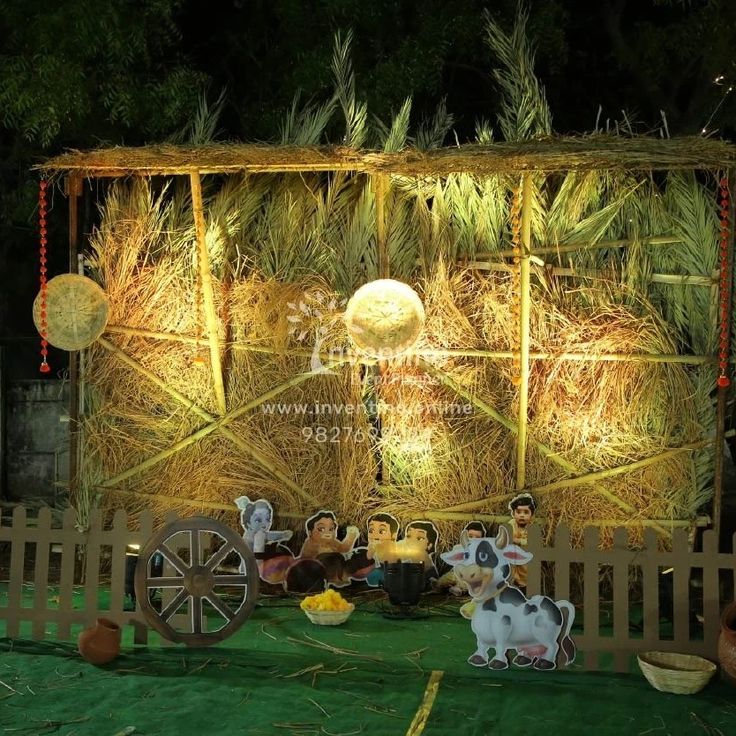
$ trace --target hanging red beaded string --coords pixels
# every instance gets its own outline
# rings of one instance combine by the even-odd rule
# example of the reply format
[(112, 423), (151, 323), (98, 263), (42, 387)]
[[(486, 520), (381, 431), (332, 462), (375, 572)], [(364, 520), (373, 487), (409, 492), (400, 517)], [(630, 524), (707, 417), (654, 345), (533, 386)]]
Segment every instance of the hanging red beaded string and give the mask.
[(41, 351), (42, 361), (39, 368), (41, 372), (46, 373), (50, 372), (51, 368), (47, 360), (48, 355), (47, 326), (47, 221), (47, 197), (46, 192), (48, 183), (46, 179), (41, 179), (39, 186), (39, 234), (40, 238), (39, 259), (40, 301), (40, 319)]
[(512, 372), (511, 381), (515, 386), (519, 386), (521, 382), (520, 337), (521, 328), (520, 321), (521, 317), (520, 294), (521, 285), (520, 262), (521, 252), (520, 248), (521, 236), (521, 203), (520, 190), (517, 186), (513, 191), (510, 212), (511, 238), (513, 261), (511, 285), (512, 289), (510, 307), (514, 329), (513, 335), (514, 343), (512, 347)]
[(720, 317), (719, 354), (719, 375), (717, 382), (718, 388), (727, 388), (730, 384), (727, 373), (730, 348), (729, 331), (729, 260), (728, 248), (729, 238), (729, 213), (730, 197), (728, 180), (725, 176), (720, 179), (720, 191), (719, 195), (720, 211), (720, 280), (719, 288), (720, 296)]

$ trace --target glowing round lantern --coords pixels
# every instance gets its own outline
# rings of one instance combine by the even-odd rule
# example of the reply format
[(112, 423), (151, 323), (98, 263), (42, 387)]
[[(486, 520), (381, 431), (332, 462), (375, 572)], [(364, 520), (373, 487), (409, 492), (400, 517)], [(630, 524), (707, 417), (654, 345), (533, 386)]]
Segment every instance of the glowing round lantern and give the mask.
[(375, 357), (389, 357), (407, 350), (416, 342), (422, 330), (425, 318), (425, 312), (420, 298), (414, 290), (406, 284), (392, 279), (382, 279), (368, 283), (357, 290), (348, 303), (345, 316), (345, 321), (349, 335), (359, 349)]
[[(70, 351), (80, 350), (94, 342), (103, 332), (107, 323), (109, 311), (109, 302), (105, 293), (97, 283), (82, 275), (67, 273), (55, 277), (47, 282), (46, 303), (46, 329), (48, 342), (55, 347)], [(41, 295), (38, 294), (33, 305), (33, 318), (37, 329), (41, 330)]]

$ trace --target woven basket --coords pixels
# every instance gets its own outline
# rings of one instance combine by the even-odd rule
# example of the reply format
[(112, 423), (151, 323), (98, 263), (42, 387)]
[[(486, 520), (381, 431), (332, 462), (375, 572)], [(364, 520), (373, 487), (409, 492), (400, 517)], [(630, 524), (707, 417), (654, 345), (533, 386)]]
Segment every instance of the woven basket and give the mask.
[(355, 608), (354, 604), (350, 604), (350, 608), (344, 611), (314, 611), (303, 608), (304, 612), (311, 622), (318, 625), (326, 625), (333, 626), (343, 624), (350, 616)]
[(656, 689), (663, 692), (679, 694), (692, 694), (702, 690), (715, 673), (717, 668), (715, 664), (699, 656), (652, 651), (641, 653), (638, 657), (639, 666), (647, 681)]
[[(92, 344), (103, 332), (107, 323), (109, 308), (108, 298), (100, 286), (89, 278), (78, 274), (66, 273), (58, 276), (48, 281), (46, 299), (47, 341), (55, 347), (69, 351), (80, 350)], [(33, 303), (33, 318), (38, 330), (42, 330), (41, 305), (40, 292)]]

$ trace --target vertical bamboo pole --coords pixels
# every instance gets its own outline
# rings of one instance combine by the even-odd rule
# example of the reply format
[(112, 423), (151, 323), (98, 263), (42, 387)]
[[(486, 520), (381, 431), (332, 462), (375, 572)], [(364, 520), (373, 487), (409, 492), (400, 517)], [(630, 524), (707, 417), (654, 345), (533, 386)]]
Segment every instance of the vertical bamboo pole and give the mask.
[[(717, 394), (716, 437), (713, 512), (713, 523), (717, 538), (720, 539), (724, 466), (723, 448), (725, 440), (725, 431), (727, 400), (729, 391), (729, 387), (718, 387)], [(725, 326), (729, 337), (731, 332), (732, 288), (732, 280), (734, 248), (734, 219), (736, 215), (736, 193), (734, 189), (734, 178), (736, 171), (732, 169), (727, 172), (730, 195), (730, 201), (728, 218), (729, 230), (726, 287), (723, 296), (727, 305), (727, 317)], [(728, 377), (729, 368), (725, 368)]]
[[(70, 392), (69, 397), (69, 448), (68, 491), (71, 502), (77, 505), (78, 481), (79, 423), (79, 351), (70, 351), (69, 358)], [(82, 179), (75, 175), (69, 175), (66, 180), (66, 191), (69, 201), (68, 266), (70, 273), (77, 273), (78, 231), (78, 198), (82, 192)]]
[(517, 465), (516, 486), (518, 491), (525, 487), (525, 462), (527, 442), (528, 396), (530, 365), (529, 356), (530, 334), (529, 326), (530, 320), (530, 266), (531, 244), (531, 204), (532, 180), (530, 174), (524, 174), (522, 182), (520, 264), (520, 328), (519, 332), (520, 370), (518, 424), (516, 461)]
[[(388, 175), (382, 174), (375, 174), (370, 176), (370, 181), (373, 189), (375, 201), (375, 218), (378, 277), (382, 279), (389, 278), (390, 270), (388, 248), (386, 213), (386, 201), (389, 185)], [(385, 484), (390, 481), (388, 469), (384, 464), (380, 445), (381, 433), (381, 418), (379, 414), (377, 418), (378, 442), (378, 474), (380, 482)], [(373, 369), (378, 380), (378, 386), (382, 385), (381, 378), (384, 374), (386, 369), (386, 360), (379, 360)], [(374, 386), (373, 393), (378, 402), (378, 390)]]
[(218, 333), (218, 319), (215, 307), (210, 268), (209, 256), (206, 243), (206, 230), (204, 218), (200, 173), (194, 169), (190, 174), (193, 211), (198, 252), (198, 261), (210, 350), (210, 358), (216, 401), (219, 413), (223, 416), (226, 412), (226, 404), (220, 353), (220, 343)]
[(378, 262), (378, 275), (380, 279), (389, 278), (390, 271), (387, 238), (386, 211), (386, 201), (389, 185), (388, 176), (384, 174), (371, 175), (371, 183), (373, 188), (375, 199), (376, 239)]

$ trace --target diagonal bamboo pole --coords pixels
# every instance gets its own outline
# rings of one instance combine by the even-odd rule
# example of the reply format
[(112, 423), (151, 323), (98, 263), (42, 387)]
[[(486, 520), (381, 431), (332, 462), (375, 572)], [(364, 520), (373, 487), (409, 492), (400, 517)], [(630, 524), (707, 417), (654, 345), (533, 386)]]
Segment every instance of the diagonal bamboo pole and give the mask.
[(193, 212), (197, 244), (198, 262), (209, 341), (210, 351), (210, 358), (215, 395), (219, 413), (223, 415), (227, 412), (223, 379), (218, 330), (219, 321), (215, 306), (209, 257), (207, 247), (200, 174), (196, 171), (191, 171), (190, 177)]
[[(504, 416), (493, 407), (480, 399), (472, 395), (469, 391), (458, 384), (445, 372), (420, 359), (420, 363), (430, 374), (435, 376), (445, 385), (470, 402), (482, 411), (493, 418), (514, 433), (518, 431), (517, 425), (510, 419)], [(573, 464), (563, 458), (549, 447), (532, 438), (528, 441), (541, 455), (558, 465), (570, 473), (580, 474), (580, 470)], [(633, 516), (636, 516), (636, 510), (607, 489), (596, 483), (594, 487), (598, 493)], [(670, 533), (660, 526), (654, 526), (663, 535), (669, 537)], [(479, 507), (489, 502), (485, 499), (481, 501), (468, 503), (479, 504)], [(442, 511), (452, 511), (457, 510), (454, 506)]]
[[(707, 439), (670, 449), (644, 459), (627, 464), (588, 473), (546, 484), (524, 488), (523, 490), (535, 495), (540, 495), (557, 490), (570, 488), (594, 483), (596, 481), (635, 471), (675, 456), (684, 452), (697, 450), (713, 445), (714, 439)], [(490, 503), (501, 502), (511, 499), (514, 494), (505, 494), (487, 497), (481, 501), (473, 501), (455, 505), (439, 510), (445, 512), (467, 511), (480, 508)]]
[[(130, 489), (114, 488), (99, 486), (92, 486), (96, 490), (101, 490), (107, 493), (112, 493), (132, 497), (146, 499), (154, 499), (158, 501), (170, 503), (172, 505), (181, 505), (205, 509), (220, 510), (232, 512), (235, 510), (234, 504), (191, 499), (178, 498), (161, 494), (143, 492)], [(285, 518), (306, 519), (307, 515), (294, 512), (290, 512), (278, 511), (277, 516)]]
[[(117, 475), (104, 481), (100, 487), (109, 488), (132, 476), (137, 475), (203, 438), (215, 431), (220, 430), (235, 419), (286, 390), (303, 382), (317, 374), (312, 372), (298, 375), (294, 377), (218, 419), (189, 436), (133, 467), (128, 469)], [(281, 480), (288, 486), (312, 504), (318, 504), (316, 499), (276, 469), (264, 458), (264, 467)], [(347, 361), (339, 361), (328, 366), (334, 368)]]
[(529, 360), (531, 296), (530, 262), (531, 252), (532, 177), (529, 173), (522, 176), (521, 208), (520, 279), (520, 317), (519, 334), (520, 372), (517, 439), (516, 454), (516, 488), (520, 491), (525, 485), (527, 439), (528, 405), (530, 366)]
[[(120, 360), (147, 378), (162, 390), (205, 421), (212, 423), (217, 421), (216, 417), (200, 407), (129, 356), (119, 348), (103, 338), (99, 338), (100, 344), (113, 354)], [(219, 425), (219, 432), (232, 442), (285, 485), (311, 504), (316, 501), (313, 497), (281, 471), (273, 466), (265, 455), (227, 428)]]

